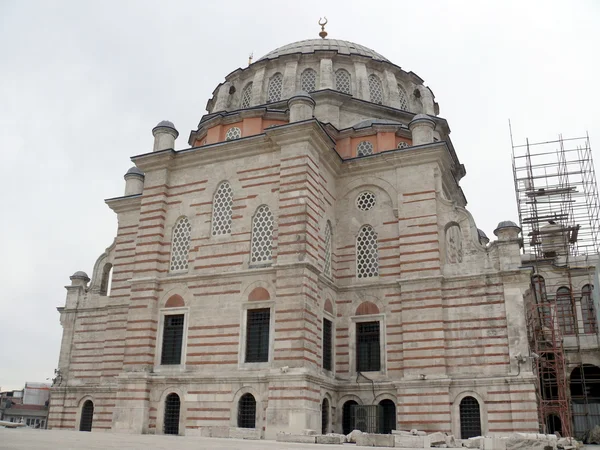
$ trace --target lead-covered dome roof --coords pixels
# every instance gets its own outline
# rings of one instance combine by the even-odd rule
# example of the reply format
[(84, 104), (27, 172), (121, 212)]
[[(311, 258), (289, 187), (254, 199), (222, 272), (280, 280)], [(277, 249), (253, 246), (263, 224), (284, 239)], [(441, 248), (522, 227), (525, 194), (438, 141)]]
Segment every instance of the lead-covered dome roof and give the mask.
[(390, 62), (388, 59), (373, 50), (359, 44), (343, 40), (333, 39), (322, 39), (311, 39), (294, 42), (278, 48), (270, 52), (258, 60), (269, 59), (273, 59), (283, 55), (299, 53), (305, 54), (312, 53), (316, 51), (335, 51), (339, 54), (346, 55), (359, 55), (369, 57), (376, 60)]

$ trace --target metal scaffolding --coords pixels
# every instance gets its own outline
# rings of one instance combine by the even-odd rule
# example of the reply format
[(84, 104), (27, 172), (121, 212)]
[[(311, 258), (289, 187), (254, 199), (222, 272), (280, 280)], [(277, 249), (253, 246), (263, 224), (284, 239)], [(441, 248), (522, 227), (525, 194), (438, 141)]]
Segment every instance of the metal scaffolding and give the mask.
[[(586, 344), (589, 349), (589, 335), (598, 339), (596, 313), (591, 299), (597, 262), (600, 226), (598, 193), (589, 136), (542, 142), (514, 145), (511, 134), (514, 182), (523, 241), (524, 264), (533, 268), (531, 295), (526, 301), (528, 333), (536, 375), (540, 432), (559, 432), (565, 436), (574, 436), (600, 422), (600, 404), (590, 398), (586, 380), (586, 369), (581, 356), (581, 335), (586, 334)], [(578, 376), (569, 384), (569, 373)], [(578, 286), (587, 282), (582, 291)]]

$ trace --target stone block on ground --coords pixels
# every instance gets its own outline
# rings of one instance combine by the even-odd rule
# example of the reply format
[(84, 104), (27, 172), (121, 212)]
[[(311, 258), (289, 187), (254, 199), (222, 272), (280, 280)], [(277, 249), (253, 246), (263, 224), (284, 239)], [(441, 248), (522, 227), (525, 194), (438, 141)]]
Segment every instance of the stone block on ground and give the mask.
[(394, 435), (395, 445), (396, 448), (431, 448), (430, 442), (428, 436), (415, 436), (410, 434), (406, 435)]
[(394, 435), (409, 436), (414, 436), (408, 431), (397, 430), (393, 430), (390, 432)]
[[(259, 429), (244, 428), (230, 427), (227, 437), (239, 439), (257, 440), (261, 439), (261, 430)], [(218, 436), (214, 433), (218, 433), (217, 429), (222, 427), (213, 427), (213, 433), (212, 437), (226, 437), (224, 436)]]
[(301, 433), (303, 435), (309, 436), (313, 436), (319, 434), (315, 431), (317, 430), (307, 429), (303, 429)]
[(356, 437), (363, 433), (359, 430), (352, 430), (346, 437), (346, 442), (351, 443), (356, 443)]
[(276, 437), (276, 441), (281, 442), (309, 443), (316, 444), (316, 436), (310, 436), (298, 434), (292, 434), (280, 432)]
[(442, 444), (446, 444), (446, 435), (440, 432), (435, 432), (428, 435), (431, 445)]
[(533, 433), (515, 433), (506, 440), (506, 450), (557, 450), (557, 439), (552, 439), (545, 435), (537, 435)]
[(339, 434), (331, 434), (327, 435), (317, 435), (316, 438), (316, 443), (319, 444), (341, 444), (345, 443), (346, 439), (347, 438), (343, 435)]
[(486, 450), (506, 450), (506, 439), (503, 439), (495, 437), (483, 437), (481, 449)]
[(462, 446), (466, 448), (481, 448), (481, 442), (483, 441), (483, 437), (472, 437), (474, 438), (465, 439), (461, 440)]
[(362, 433), (356, 436), (356, 442), (357, 446), (374, 447), (395, 447), (395, 436), (391, 434), (378, 434)]

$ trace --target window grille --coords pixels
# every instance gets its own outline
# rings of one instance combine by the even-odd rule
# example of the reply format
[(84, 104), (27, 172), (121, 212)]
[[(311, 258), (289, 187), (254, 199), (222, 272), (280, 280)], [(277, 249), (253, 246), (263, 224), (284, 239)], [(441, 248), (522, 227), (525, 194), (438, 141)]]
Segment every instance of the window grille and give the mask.
[(335, 72), (335, 82), (336, 90), (347, 94), (351, 94), (351, 80), (350, 75), (345, 69), (340, 69)]
[(329, 400), (325, 397), (322, 402), (321, 409), (321, 419), (322, 434), (324, 435), (328, 433), (329, 423)]
[(232, 127), (228, 129), (226, 133), (225, 138), (226, 141), (240, 139), (241, 137), (241, 129), (237, 127)]
[(468, 439), (472, 437), (481, 436), (480, 408), (478, 401), (474, 398), (469, 396), (462, 399), (459, 407), (460, 411), (461, 439)]
[(281, 73), (276, 73), (270, 78), (267, 93), (267, 103), (275, 102), (280, 100), (282, 92), (283, 78)]
[(372, 155), (373, 153), (373, 145), (371, 142), (367, 141), (362, 141), (358, 144), (357, 149), (357, 156), (362, 157), (360, 156), (365, 156)]
[(191, 225), (187, 217), (181, 217), (173, 229), (172, 246), (170, 269), (170, 271), (180, 271), (187, 270), (188, 268), (189, 247), (191, 231)]
[(250, 82), (244, 88), (242, 92), (241, 99), (241, 107), (242, 109), (250, 107), (252, 96), (252, 90), (253, 84), (254, 83)]
[(238, 416), (237, 420), (239, 428), (256, 428), (256, 400), (252, 394), (247, 393), (242, 396), (239, 401), (238, 406)]
[(323, 369), (328, 370), (332, 370), (332, 322), (329, 320), (324, 318), (323, 321)]
[(398, 143), (397, 148), (400, 149), (407, 148), (409, 147), (408, 143), (402, 141)]
[(376, 197), (372, 192), (367, 191), (360, 193), (356, 200), (356, 204), (358, 208), (363, 211), (367, 211), (373, 208), (376, 203)]
[(253, 217), (251, 251), (251, 263), (267, 263), (271, 261), (272, 257), (272, 245), (273, 223), (273, 217), (267, 205), (262, 205), (257, 210)]
[(592, 297), (593, 286), (588, 284), (582, 288), (581, 306), (584, 329), (584, 333), (597, 333), (597, 329), (596, 316), (593, 302)]
[(370, 225), (365, 225), (359, 232), (356, 242), (357, 268), (357, 278), (365, 278), (378, 276), (378, 253), (377, 234)]
[(183, 333), (184, 321), (184, 314), (179, 314), (177, 315), (165, 315), (164, 320), (162, 346), (161, 361), (161, 365), (177, 365), (181, 363), (181, 357)]
[(353, 421), (352, 426), (352, 430), (356, 429), (368, 433), (382, 434), (382, 405), (351, 405), (351, 416)]
[(312, 92), (316, 90), (316, 79), (317, 75), (315, 70), (311, 69), (307, 69), (302, 72), (301, 77), (301, 90), (307, 92)]
[(563, 335), (571, 335), (575, 334), (575, 330), (574, 317), (571, 299), (571, 292), (569, 288), (563, 286), (558, 289), (556, 295), (556, 312), (559, 325)]
[(331, 268), (332, 246), (332, 235), (331, 222), (327, 221), (325, 232), (325, 243), (324, 241), (325, 249), (325, 254), (324, 267), (323, 271), (326, 276), (331, 276)]
[(380, 323), (376, 321), (374, 322), (361, 322), (356, 324), (356, 367), (357, 372), (379, 371), (381, 367), (380, 356)]
[(179, 435), (180, 397), (176, 393), (171, 393), (166, 397), (165, 404), (164, 417), (163, 430), (164, 434)]
[(342, 422), (343, 434), (348, 435), (353, 429), (354, 419), (352, 414), (353, 412), (353, 406), (358, 404), (355, 400), (350, 400), (345, 402), (343, 406), (342, 413)]
[(383, 91), (381, 82), (379, 78), (375, 75), (371, 75), (368, 77), (369, 91), (370, 95), (370, 99), (372, 103), (381, 104), (383, 103)]
[(398, 87), (399, 97), (400, 109), (403, 110), (407, 111), (408, 109), (408, 98), (406, 92), (403, 87), (399, 84), (396, 86)]
[(87, 400), (82, 407), (79, 431), (92, 432), (92, 427), (94, 408), (93, 402), (91, 400)]
[(232, 190), (230, 184), (226, 181), (221, 183), (214, 196), (213, 201), (212, 236), (230, 234), (231, 232), (233, 199), (232, 198)]
[(246, 347), (246, 356), (245, 360), (247, 363), (256, 362), (268, 362), (269, 348), (270, 308), (264, 309), (252, 309), (247, 311)]

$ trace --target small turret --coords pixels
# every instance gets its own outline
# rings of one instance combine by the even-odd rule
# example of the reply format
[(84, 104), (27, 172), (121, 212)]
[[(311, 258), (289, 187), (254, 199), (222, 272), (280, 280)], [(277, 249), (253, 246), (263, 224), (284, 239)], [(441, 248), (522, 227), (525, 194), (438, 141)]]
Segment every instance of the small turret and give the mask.
[(152, 131), (154, 138), (154, 144), (153, 151), (155, 152), (168, 149), (174, 149), (175, 141), (179, 134), (172, 122), (164, 120), (157, 124), (157, 126), (152, 129)]
[(434, 142), (434, 135), (435, 123), (432, 118), (425, 114), (417, 114), (409, 124), (409, 128), (412, 134), (412, 142), (413, 146), (421, 145), (430, 143)]
[(124, 176), (126, 182), (124, 195), (127, 196), (141, 194), (143, 190), (145, 175), (141, 170), (134, 166), (130, 168)]
[(315, 102), (308, 92), (299, 91), (287, 101), (290, 112), (290, 123), (311, 119), (314, 115)]

